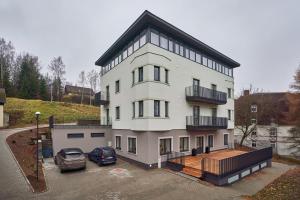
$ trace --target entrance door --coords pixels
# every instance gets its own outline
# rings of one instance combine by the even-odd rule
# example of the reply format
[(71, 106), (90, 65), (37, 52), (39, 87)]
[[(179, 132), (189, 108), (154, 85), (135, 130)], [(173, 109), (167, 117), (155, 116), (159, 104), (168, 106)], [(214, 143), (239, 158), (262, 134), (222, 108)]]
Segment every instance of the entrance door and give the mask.
[(200, 83), (201, 82), (197, 79), (193, 79), (193, 96), (199, 96), (200, 94), (199, 95), (200, 91), (200, 87), (199, 89)]
[(203, 153), (204, 151), (204, 136), (196, 136), (196, 147), (198, 155), (199, 153)]
[(199, 125), (200, 113), (200, 107), (198, 106), (193, 106), (193, 121), (194, 125), (193, 123), (194, 126), (199, 126), (200, 124)]

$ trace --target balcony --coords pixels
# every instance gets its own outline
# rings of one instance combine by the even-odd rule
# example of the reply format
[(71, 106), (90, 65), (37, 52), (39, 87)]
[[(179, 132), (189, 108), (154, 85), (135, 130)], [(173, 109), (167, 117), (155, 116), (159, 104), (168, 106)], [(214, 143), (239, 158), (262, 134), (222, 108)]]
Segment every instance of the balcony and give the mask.
[(197, 117), (191, 116), (187, 116), (186, 119), (186, 129), (189, 130), (212, 130), (223, 129), (227, 129), (227, 125), (228, 119), (224, 117), (220, 117), (202, 116)]
[(224, 92), (217, 91), (212, 89), (204, 88), (206, 87), (194, 86), (190, 86), (185, 88), (186, 98), (187, 101), (196, 102), (200, 102), (214, 104), (219, 105), (226, 104), (227, 102), (227, 94)]
[(108, 105), (109, 103), (109, 95), (107, 94), (103, 94), (100, 92), (99, 92), (95, 94), (95, 104), (98, 105)]

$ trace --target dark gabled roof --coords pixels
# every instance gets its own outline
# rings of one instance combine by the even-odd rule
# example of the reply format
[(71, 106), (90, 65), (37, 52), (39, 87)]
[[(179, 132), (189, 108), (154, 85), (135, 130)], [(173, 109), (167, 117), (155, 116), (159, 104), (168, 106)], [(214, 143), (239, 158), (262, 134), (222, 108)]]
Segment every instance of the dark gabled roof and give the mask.
[(101, 66), (105, 65), (107, 61), (120, 52), (125, 45), (136, 36), (143, 30), (147, 27), (152, 27), (157, 28), (175, 39), (185, 43), (199, 51), (203, 52), (215, 59), (219, 60), (226, 64), (230, 67), (234, 68), (240, 66), (240, 64), (232, 59), (228, 57), (216, 50), (195, 38), (181, 30), (177, 28), (171, 24), (156, 16), (149, 11), (145, 10), (142, 14), (113, 44), (95, 63), (96, 65)]
[(4, 88), (0, 88), (0, 105), (4, 105), (6, 102), (6, 96), (5, 89)]

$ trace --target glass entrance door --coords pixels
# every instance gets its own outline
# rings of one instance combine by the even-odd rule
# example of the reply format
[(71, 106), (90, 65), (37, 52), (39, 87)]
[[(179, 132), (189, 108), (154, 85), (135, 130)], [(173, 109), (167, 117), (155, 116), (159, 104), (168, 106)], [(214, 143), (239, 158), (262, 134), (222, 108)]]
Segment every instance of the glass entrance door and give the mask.
[(193, 123), (194, 126), (199, 126), (200, 111), (200, 107), (198, 106), (194, 106), (193, 109), (193, 121), (194, 125)]
[(199, 85), (200, 87), (200, 81), (197, 79), (193, 79), (193, 96), (199, 96), (200, 90)]
[(199, 153), (203, 153), (204, 151), (204, 136), (196, 136), (196, 147), (198, 155)]

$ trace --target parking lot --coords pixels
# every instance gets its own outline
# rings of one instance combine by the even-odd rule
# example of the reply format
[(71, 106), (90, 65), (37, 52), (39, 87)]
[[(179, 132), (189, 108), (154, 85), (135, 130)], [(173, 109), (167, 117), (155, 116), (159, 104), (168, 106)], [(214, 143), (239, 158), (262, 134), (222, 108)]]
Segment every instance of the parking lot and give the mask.
[(218, 187), (202, 181), (197, 181), (184, 177), (178, 175), (163, 169), (145, 170), (127, 162), (119, 159), (116, 165), (112, 165), (101, 167), (92, 162), (88, 161), (86, 170), (66, 172), (62, 174), (54, 163), (52, 159), (47, 159), (44, 165), (49, 191), (38, 195), (38, 199), (79, 199), (98, 200), (111, 199), (115, 200), (120, 199), (137, 199), (141, 200), (146, 199), (220, 199), (240, 199), (241, 195), (254, 194), (274, 179), (291, 167), (283, 164), (273, 163), (273, 168), (268, 168), (230, 186), (222, 187)]

